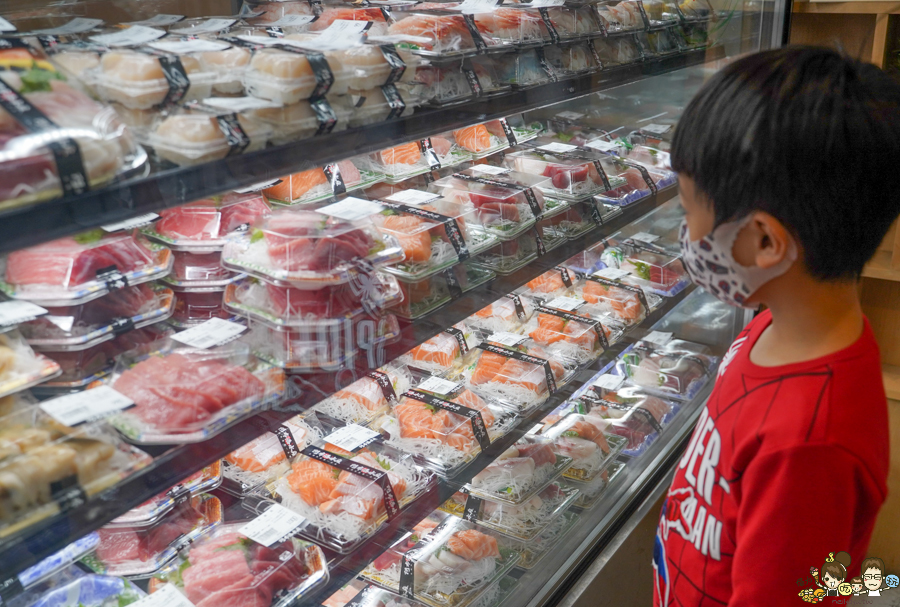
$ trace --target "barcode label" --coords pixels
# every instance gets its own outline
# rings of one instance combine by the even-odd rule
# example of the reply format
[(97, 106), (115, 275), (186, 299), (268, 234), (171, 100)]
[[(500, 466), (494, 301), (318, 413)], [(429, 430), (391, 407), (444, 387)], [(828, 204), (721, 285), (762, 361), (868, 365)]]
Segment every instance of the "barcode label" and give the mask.
[(134, 401), (108, 386), (100, 386), (93, 389), (66, 395), (50, 400), (42, 402), (40, 406), (45, 412), (61, 423), (67, 426), (73, 426), (92, 420), (99, 419), (125, 409), (134, 405)]
[(243, 325), (218, 318), (214, 318), (199, 325), (173, 335), (172, 339), (196, 348), (206, 349), (223, 344), (236, 338), (248, 328)]
[(252, 521), (243, 526), (238, 532), (248, 538), (267, 547), (293, 535), (300, 526), (307, 521), (304, 517), (278, 504), (272, 504), (265, 512)]

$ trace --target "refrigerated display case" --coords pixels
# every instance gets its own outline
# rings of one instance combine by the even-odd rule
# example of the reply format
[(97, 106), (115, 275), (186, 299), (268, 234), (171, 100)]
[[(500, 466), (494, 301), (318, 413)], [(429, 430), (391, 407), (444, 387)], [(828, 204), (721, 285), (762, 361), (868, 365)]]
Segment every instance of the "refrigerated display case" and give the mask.
[(14, 0), (0, 13), (0, 292), (0, 604), (128, 604), (151, 592), (169, 605), (373, 605), (391, 602), (442, 607), (556, 604), (604, 549), (616, 543), (664, 485), (709, 392), (721, 358), (748, 318), (689, 283), (679, 252), (680, 205), (667, 151), (683, 107), (706, 78), (739, 54), (780, 45), (786, 8), (780, 2), (603, 0), (552, 5), (457, 3), (207, 0), (187, 8), (174, 0), (55, 2)]

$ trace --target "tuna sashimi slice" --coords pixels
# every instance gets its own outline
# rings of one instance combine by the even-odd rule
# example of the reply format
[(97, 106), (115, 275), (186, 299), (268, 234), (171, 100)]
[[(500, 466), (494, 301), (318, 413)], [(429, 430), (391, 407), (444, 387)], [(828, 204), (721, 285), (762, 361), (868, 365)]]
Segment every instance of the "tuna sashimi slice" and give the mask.
[(192, 564), (184, 572), (182, 576), (186, 595), (195, 605), (208, 596), (212, 595), (219, 589), (230, 586), (238, 581), (244, 581), (246, 586), (252, 584), (252, 577), (243, 550), (221, 550), (215, 558)]

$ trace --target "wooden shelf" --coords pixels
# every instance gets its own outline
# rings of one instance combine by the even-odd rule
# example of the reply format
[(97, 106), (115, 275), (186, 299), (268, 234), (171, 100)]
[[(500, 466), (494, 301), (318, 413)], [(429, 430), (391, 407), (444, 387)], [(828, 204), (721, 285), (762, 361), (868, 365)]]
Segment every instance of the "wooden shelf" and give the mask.
[(862, 1), (838, 2), (793, 2), (792, 13), (811, 14), (900, 14), (900, 2)]
[(864, 277), (895, 281), (900, 281), (900, 269), (892, 269), (891, 264), (892, 255), (891, 251), (878, 251), (866, 266), (862, 272)]
[(900, 367), (887, 364), (882, 364), (883, 381), (888, 399), (895, 400), (900, 400)]

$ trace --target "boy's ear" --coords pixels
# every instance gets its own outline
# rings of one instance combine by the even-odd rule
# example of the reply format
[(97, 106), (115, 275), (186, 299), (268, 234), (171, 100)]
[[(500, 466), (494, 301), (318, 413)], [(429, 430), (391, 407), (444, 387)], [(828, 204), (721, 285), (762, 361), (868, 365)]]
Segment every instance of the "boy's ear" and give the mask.
[(761, 268), (773, 267), (783, 261), (788, 255), (794, 240), (790, 233), (778, 219), (766, 212), (759, 211), (754, 213), (753, 218), (749, 226), (755, 249), (755, 265)]

